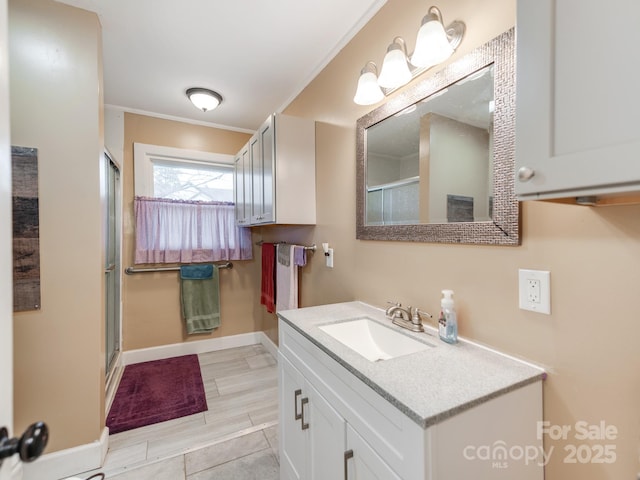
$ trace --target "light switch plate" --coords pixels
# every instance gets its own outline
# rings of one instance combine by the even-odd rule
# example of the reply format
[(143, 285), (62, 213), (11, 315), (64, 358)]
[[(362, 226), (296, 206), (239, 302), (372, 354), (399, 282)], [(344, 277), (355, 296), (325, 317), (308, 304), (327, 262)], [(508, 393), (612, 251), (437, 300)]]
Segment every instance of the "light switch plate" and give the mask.
[(333, 248), (329, 248), (328, 251), (328, 255), (325, 256), (326, 260), (326, 266), (329, 268), (333, 268), (334, 253), (334, 249)]
[(543, 271), (523, 269), (519, 269), (519, 305), (520, 309), (527, 310), (548, 315), (551, 313), (550, 304), (550, 271)]

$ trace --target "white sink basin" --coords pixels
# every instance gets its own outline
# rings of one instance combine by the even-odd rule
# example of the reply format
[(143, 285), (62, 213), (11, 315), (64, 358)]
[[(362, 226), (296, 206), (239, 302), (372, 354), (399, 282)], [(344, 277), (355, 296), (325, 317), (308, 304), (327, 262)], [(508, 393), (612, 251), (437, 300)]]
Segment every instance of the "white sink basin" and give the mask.
[(361, 318), (322, 326), (318, 327), (324, 332), (372, 362), (389, 359), (429, 349), (434, 346), (424, 342), (419, 341), (405, 334), (367, 318)]

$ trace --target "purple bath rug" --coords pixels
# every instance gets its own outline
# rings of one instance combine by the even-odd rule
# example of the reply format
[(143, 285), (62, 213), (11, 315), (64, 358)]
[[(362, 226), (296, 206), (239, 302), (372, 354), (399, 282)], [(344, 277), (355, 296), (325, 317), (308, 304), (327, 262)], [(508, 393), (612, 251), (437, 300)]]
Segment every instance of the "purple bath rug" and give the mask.
[(197, 355), (187, 355), (154, 361), (145, 362), (126, 366), (112, 405), (106, 420), (106, 424), (112, 434), (197, 413), (207, 410), (206, 396)]

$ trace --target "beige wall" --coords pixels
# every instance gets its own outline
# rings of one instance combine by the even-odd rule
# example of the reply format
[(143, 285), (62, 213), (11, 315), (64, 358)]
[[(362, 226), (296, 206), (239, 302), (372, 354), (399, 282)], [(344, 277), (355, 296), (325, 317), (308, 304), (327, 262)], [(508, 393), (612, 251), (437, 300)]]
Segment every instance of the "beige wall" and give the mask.
[(39, 174), (41, 280), (41, 310), (14, 314), (14, 384), (15, 430), (19, 435), (33, 421), (44, 420), (50, 426), (51, 434), (48, 452), (92, 442), (98, 439), (104, 424), (104, 341), (102, 237), (102, 209), (100, 193), (100, 170), (102, 149), (101, 110), (102, 103), (100, 26), (96, 15), (48, 0), (10, 0), (9, 5), (11, 125), (11, 144), (38, 148)]
[[(296, 239), (311, 243), (329, 242), (335, 250), (335, 269), (325, 268), (322, 254), (316, 254), (302, 274), (303, 306), (359, 299), (381, 307), (391, 298), (435, 312), (439, 309), (440, 289), (454, 288), (459, 306), (460, 334), (548, 367), (549, 376), (544, 387), (544, 418), (553, 424), (573, 426), (579, 419), (595, 424), (602, 420), (620, 430), (616, 440), (594, 442), (615, 445), (617, 457), (615, 464), (564, 464), (567, 444), (584, 444), (571, 436), (565, 441), (552, 442), (545, 438), (546, 449), (555, 447), (547, 473), (546, 480), (592, 480), (634, 478), (639, 470), (640, 406), (640, 329), (637, 300), (640, 281), (640, 206), (595, 209), (539, 202), (525, 202), (522, 213), (523, 243), (518, 247), (455, 246), (355, 240), (355, 121), (372, 108), (355, 106), (352, 100), (359, 71), (368, 59), (380, 64), (387, 45), (396, 34), (404, 36), (411, 52), (419, 23), (428, 5), (419, 0), (390, 0), (383, 8), (289, 107), (285, 113), (317, 119), (317, 183), (318, 225), (305, 232), (278, 227), (264, 232), (264, 239)], [(469, 30), (454, 59), (515, 25), (515, 0), (442, 0), (438, 3), (446, 21), (464, 19)], [(517, 268), (550, 269), (552, 281), (552, 316), (519, 311), (517, 299)]]
[[(234, 269), (220, 271), (221, 326), (210, 334), (187, 335), (181, 318), (179, 295), (179, 277), (175, 272), (149, 273), (123, 276), (123, 351), (251, 332), (260, 330), (259, 296), (259, 259), (248, 261), (234, 261)], [(124, 214), (123, 263), (125, 267), (133, 264), (135, 241), (135, 222), (133, 212), (133, 142), (234, 155), (248, 140), (251, 135), (127, 113), (124, 119), (124, 135), (123, 202)]]

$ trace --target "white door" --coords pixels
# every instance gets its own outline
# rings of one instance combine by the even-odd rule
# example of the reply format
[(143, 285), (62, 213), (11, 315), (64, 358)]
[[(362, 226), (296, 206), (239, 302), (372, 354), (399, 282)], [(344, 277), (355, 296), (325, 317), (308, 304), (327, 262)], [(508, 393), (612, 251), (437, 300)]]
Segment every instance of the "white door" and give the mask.
[[(7, 0), (0, 0), (0, 220), (0, 279), (0, 309), (0, 427), (6, 426), (10, 436), (16, 435), (13, 431), (13, 364), (13, 342), (12, 319), (13, 312), (12, 273), (12, 232), (10, 220), (11, 216), (11, 164), (9, 118), (8, 57)], [(23, 477), (17, 467), (16, 455), (3, 462), (0, 468), (0, 480), (19, 480)]]

